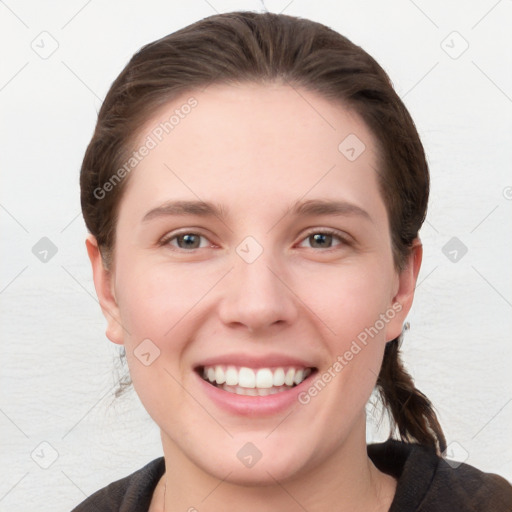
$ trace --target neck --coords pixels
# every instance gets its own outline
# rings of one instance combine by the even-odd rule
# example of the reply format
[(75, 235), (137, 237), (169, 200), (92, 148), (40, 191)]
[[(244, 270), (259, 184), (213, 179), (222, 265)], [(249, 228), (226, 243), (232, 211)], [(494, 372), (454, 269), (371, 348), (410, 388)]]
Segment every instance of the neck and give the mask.
[(218, 478), (204, 471), (190, 460), (172, 441), (162, 434), (166, 468), (159, 491), (161, 495), (159, 501), (164, 511), (177, 510), (211, 512), (242, 510), (249, 512), (268, 512), (278, 510), (285, 512), (301, 509), (311, 512), (334, 510), (341, 512), (377, 511), (382, 512), (388, 511), (396, 489), (395, 479), (379, 471), (367, 457), (364, 424), (362, 430), (356, 429), (352, 439), (348, 439), (319, 464), (313, 467), (303, 468), (300, 473), (287, 479), (279, 480), (272, 477), (265, 482), (248, 485), (234, 482), (231, 473)]

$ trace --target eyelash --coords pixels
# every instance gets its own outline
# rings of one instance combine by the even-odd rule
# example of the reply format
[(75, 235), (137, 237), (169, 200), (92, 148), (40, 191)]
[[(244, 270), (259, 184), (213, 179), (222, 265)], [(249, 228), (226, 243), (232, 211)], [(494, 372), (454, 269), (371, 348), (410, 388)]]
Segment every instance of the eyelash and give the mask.
[[(337, 239), (340, 243), (332, 247), (325, 249), (320, 248), (321, 252), (330, 252), (341, 246), (350, 246), (351, 244), (348, 239), (336, 230), (328, 228), (324, 228), (320, 229), (314, 229), (306, 233), (300, 242), (302, 243), (310, 237), (317, 234), (332, 236), (332, 237)], [(181, 236), (188, 235), (195, 235), (208, 240), (208, 238), (200, 233), (192, 231), (182, 231), (184, 232), (174, 233), (166, 236), (160, 240), (159, 245), (163, 246), (170, 245), (171, 241), (176, 239)], [(209, 248), (207, 247), (200, 247), (189, 250), (173, 246), (173, 250), (191, 253), (199, 249)], [(317, 249), (316, 247), (311, 249)]]

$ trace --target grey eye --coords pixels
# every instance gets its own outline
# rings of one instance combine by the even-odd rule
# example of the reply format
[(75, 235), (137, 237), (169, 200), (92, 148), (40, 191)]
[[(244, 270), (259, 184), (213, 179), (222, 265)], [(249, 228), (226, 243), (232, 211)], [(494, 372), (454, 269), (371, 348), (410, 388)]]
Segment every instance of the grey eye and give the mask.
[(316, 233), (309, 236), (308, 238), (313, 248), (319, 248), (332, 247), (333, 235), (324, 233)]
[(176, 239), (176, 244), (178, 248), (183, 249), (195, 249), (201, 247), (201, 238), (205, 238), (200, 235), (192, 233), (187, 233), (185, 234), (178, 235), (172, 238), (174, 239), (169, 240), (169, 243)]

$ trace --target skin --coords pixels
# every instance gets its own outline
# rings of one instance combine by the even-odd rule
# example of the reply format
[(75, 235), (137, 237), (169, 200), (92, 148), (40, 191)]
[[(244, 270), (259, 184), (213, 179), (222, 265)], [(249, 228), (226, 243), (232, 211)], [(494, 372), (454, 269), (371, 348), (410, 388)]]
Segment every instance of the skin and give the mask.
[[(98, 297), (107, 321), (107, 336), (113, 343), (124, 344), (133, 384), (145, 408), (160, 427), (167, 471), (155, 491), (151, 510), (266, 511), (388, 510), (395, 491), (395, 479), (378, 471), (367, 456), (365, 437), (365, 405), (375, 385), (386, 342), (399, 335), (411, 305), (422, 256), (421, 244), (416, 240), (405, 270), (399, 274), (394, 266), (387, 212), (377, 184), (378, 157), (373, 136), (360, 118), (343, 106), (311, 92), (282, 85), (245, 84), (234, 86), (218, 85), (192, 93), (199, 105), (132, 171), (120, 204), (112, 269), (105, 269), (93, 235), (86, 240)], [(394, 305), (401, 308), (370, 341), (306, 406), (298, 403), (284, 412), (267, 416), (242, 417), (221, 409), (205, 395), (192, 368), (201, 360), (221, 354), (283, 354), (311, 361), (321, 375), (350, 347), (353, 340)], [(227, 218), (165, 215), (142, 221), (147, 212), (171, 200), (200, 200), (222, 204)], [(296, 200), (340, 200), (358, 206), (368, 214), (294, 216), (286, 213)], [(140, 142), (190, 96), (192, 92), (169, 103), (142, 128)], [(349, 161), (337, 147), (350, 134), (355, 134), (367, 147), (355, 161)], [(264, 251), (253, 263), (246, 263), (235, 250), (247, 236), (252, 236)], [(246, 442), (254, 443), (263, 456), (252, 468), (245, 467), (235, 455)], [(159, 348), (161, 354), (147, 367), (133, 353), (145, 338)], [(345, 241), (335, 236), (320, 248), (309, 235), (324, 232), (327, 227), (338, 231)], [(200, 247), (190, 250), (172, 234), (200, 233)]]

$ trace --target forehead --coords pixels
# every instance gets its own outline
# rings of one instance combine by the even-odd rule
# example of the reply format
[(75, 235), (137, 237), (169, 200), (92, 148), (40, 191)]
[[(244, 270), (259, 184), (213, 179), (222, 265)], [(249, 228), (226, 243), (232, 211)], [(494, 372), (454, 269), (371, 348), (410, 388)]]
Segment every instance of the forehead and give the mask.
[(131, 174), (126, 196), (137, 195), (138, 203), (156, 203), (170, 199), (169, 194), (179, 199), (192, 198), (228, 203), (246, 210), (260, 208), (279, 197), (281, 204), (319, 195), (326, 198), (342, 198), (358, 203), (373, 203), (380, 208), (377, 180), (377, 156), (373, 136), (360, 117), (340, 103), (329, 100), (316, 93), (287, 85), (240, 84), (210, 86), (202, 91), (191, 91), (168, 103), (149, 119), (141, 130), (135, 149), (152, 146)]

